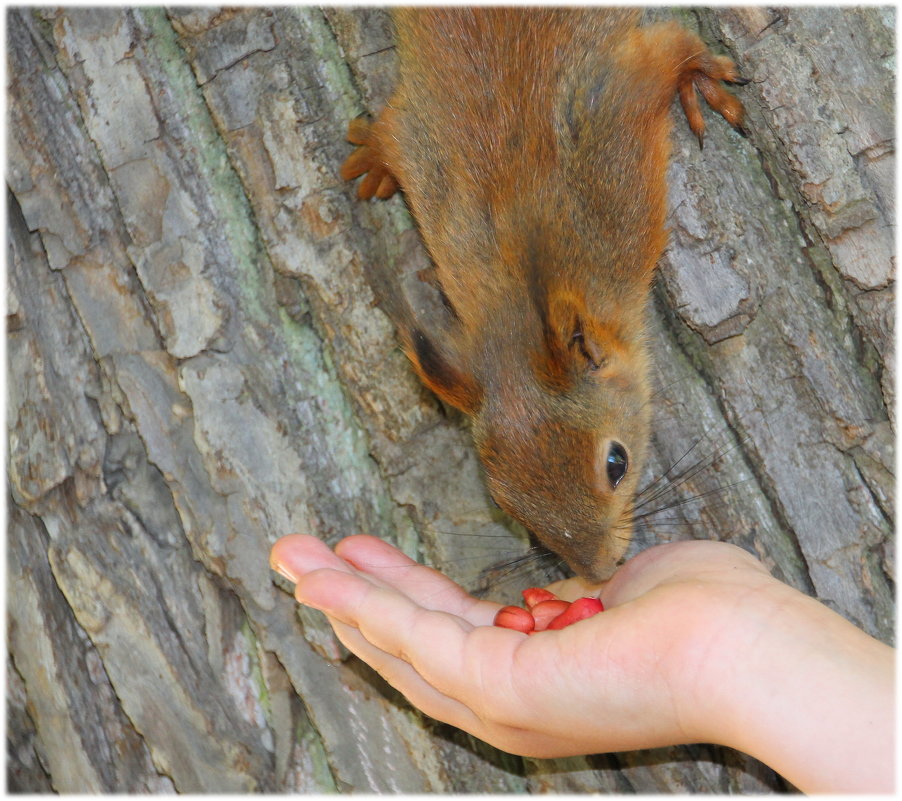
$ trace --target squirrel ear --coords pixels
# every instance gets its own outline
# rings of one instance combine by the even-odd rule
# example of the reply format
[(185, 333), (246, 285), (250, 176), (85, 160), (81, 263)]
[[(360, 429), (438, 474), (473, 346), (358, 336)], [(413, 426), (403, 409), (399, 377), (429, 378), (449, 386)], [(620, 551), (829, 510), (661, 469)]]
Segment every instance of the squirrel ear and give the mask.
[(407, 332), (404, 350), (423, 382), (444, 401), (470, 415), (477, 413), (482, 400), (482, 391), (472, 376), (464, 372), (453, 364), (447, 353), (437, 348), (420, 328), (413, 328)]
[(573, 293), (564, 291), (556, 293), (549, 298), (543, 322), (545, 350), (537, 370), (543, 381), (557, 391), (566, 391), (581, 374), (603, 370), (607, 363), (606, 345), (610, 335), (588, 312), (584, 300)]

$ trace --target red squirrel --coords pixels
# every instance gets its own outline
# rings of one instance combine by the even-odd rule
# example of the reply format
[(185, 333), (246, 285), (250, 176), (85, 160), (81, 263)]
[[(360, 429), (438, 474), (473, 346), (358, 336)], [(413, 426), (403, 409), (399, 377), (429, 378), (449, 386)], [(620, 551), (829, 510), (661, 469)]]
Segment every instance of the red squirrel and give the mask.
[(397, 9), (394, 14), (401, 78), (393, 96), (374, 124), (359, 118), (350, 123), (348, 140), (358, 146), (341, 167), (345, 181), (363, 175), (358, 196), (385, 198), (402, 189), (433, 262), (447, 312), (447, 320), (408, 319), (399, 325), (404, 349), (424, 383), (442, 399), (472, 417), (472, 432), (493, 500), (590, 583), (605, 579), (625, 552), (631, 534), (633, 498), (649, 440), (649, 385), (645, 319), (653, 270), (665, 246), (666, 170), (670, 153), (670, 109), (675, 94), (700, 142), (705, 128), (696, 91), (740, 132), (744, 107), (721, 83), (744, 84), (730, 58), (713, 55), (697, 36), (674, 23), (638, 26), (640, 11), (631, 9), (460, 8)]

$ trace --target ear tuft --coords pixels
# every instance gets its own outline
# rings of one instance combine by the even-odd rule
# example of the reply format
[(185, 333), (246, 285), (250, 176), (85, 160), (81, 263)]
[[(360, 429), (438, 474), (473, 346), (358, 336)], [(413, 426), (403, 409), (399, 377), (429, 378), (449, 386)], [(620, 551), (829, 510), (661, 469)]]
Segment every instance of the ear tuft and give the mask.
[(470, 415), (475, 414), (481, 404), (482, 393), (474, 378), (455, 364), (457, 360), (450, 348), (439, 349), (429, 337), (418, 327), (407, 332), (404, 350), (425, 385), (444, 401)]
[(609, 372), (612, 361), (624, 347), (610, 326), (600, 323), (589, 311), (583, 297), (568, 291), (560, 291), (549, 297), (543, 320), (544, 348), (535, 365), (538, 376), (552, 391), (564, 392), (571, 388), (579, 378), (589, 373), (597, 373), (604, 375)]

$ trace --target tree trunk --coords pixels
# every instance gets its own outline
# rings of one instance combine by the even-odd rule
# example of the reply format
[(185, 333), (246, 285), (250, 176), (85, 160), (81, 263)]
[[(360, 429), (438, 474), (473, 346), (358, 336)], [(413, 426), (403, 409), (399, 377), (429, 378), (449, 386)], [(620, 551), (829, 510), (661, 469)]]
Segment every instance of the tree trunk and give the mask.
[[(490, 505), (464, 421), (421, 387), (400, 351), (388, 313), (401, 295), (420, 305), (437, 302), (417, 273), (429, 263), (401, 198), (363, 204), (337, 176), (348, 119), (379, 108), (391, 91), (395, 63), (390, 22), (381, 9), (15, 9), (8, 11), (8, 353), (9, 365), (8, 786), (15, 791), (700, 792), (758, 792), (786, 788), (766, 767), (728, 749), (705, 745), (551, 761), (514, 758), (423, 716), (338, 644), (320, 616), (300, 610), (268, 569), (268, 550), (283, 533), (311, 531), (330, 543), (357, 531), (371, 532), (498, 600), (541, 578), (484, 569), (527, 550), (524, 532)], [(704, 152), (677, 118), (671, 180), (671, 245), (661, 264), (654, 298), (655, 432), (646, 481), (666, 475), (667, 494), (637, 532), (634, 549), (675, 538), (726, 539), (755, 553), (780, 578), (820, 599), (883, 641), (893, 639), (894, 12), (891, 8), (680, 11), (714, 48), (731, 54), (752, 83), (738, 90), (748, 110), (747, 140), (710, 115)]]

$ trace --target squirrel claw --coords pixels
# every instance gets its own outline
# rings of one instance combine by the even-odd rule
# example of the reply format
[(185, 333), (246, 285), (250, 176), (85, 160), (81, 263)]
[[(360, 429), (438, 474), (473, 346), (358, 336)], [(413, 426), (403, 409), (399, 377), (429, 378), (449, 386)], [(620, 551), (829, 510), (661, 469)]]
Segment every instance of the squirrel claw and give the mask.
[(343, 180), (351, 180), (364, 175), (356, 193), (360, 199), (369, 199), (373, 197), (384, 199), (391, 197), (399, 187), (397, 181), (383, 160), (378, 140), (373, 131), (373, 125), (364, 114), (350, 121), (347, 133), (347, 140), (358, 147), (346, 158), (340, 169), (340, 174)]

